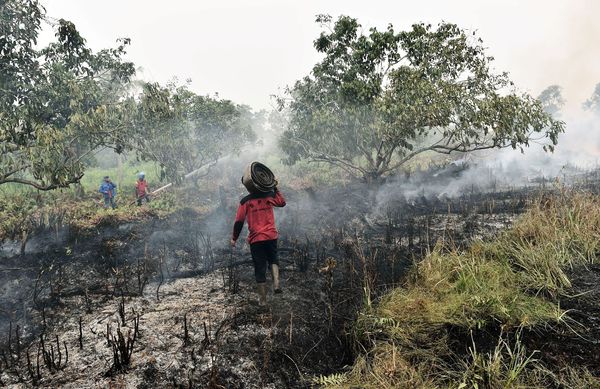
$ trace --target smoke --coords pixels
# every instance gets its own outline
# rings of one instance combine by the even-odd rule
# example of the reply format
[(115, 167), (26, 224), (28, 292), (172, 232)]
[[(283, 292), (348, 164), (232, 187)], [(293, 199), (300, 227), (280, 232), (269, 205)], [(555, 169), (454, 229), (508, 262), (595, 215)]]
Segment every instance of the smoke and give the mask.
[(518, 150), (505, 149), (467, 154), (443, 167), (419, 171), (408, 176), (397, 176), (392, 178), (377, 191), (375, 213), (384, 212), (391, 202), (400, 201), (413, 202), (419, 199), (441, 199), (455, 197), (469, 193), (493, 192), (528, 187), (543, 187), (554, 182), (560, 182), (568, 185), (574, 183), (583, 172), (598, 169), (600, 162), (600, 118), (594, 114), (580, 111), (576, 113), (568, 113), (562, 118), (566, 124), (566, 131), (559, 136), (558, 146), (553, 153), (543, 151), (542, 147), (534, 142), (522, 152)]

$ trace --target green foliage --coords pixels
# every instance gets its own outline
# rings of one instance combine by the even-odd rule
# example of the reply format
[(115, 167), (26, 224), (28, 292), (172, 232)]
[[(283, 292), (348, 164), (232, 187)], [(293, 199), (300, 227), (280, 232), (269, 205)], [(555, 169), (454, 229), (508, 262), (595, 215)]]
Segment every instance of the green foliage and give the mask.
[(121, 40), (117, 48), (92, 52), (71, 22), (61, 19), (56, 24), (56, 41), (41, 49), (36, 48), (38, 34), (44, 20), (44, 10), (36, 0), (7, 0), (0, 3), (0, 53), (0, 147), (3, 157), (0, 163), (0, 184), (13, 182), (32, 186), (43, 191), (66, 186), (79, 180), (83, 174), (85, 159), (100, 146), (122, 150), (127, 134), (112, 127), (105, 127), (106, 120), (97, 120), (119, 105), (134, 71), (134, 65), (122, 60), (129, 39)]
[(317, 19), (326, 29), (314, 43), (316, 50), (324, 55), (323, 60), (314, 66), (311, 74), (296, 82), (288, 92), (289, 101), (280, 98), (280, 106), (291, 111), (289, 126), (279, 143), (287, 156), (286, 161), (291, 164), (303, 159), (328, 162), (364, 178), (376, 178), (394, 171), (413, 157), (424, 152), (452, 153), (503, 147), (521, 148), (527, 146), (531, 137), (546, 138), (545, 149), (552, 150), (565, 126), (543, 111), (540, 102), (525, 94), (518, 93), (505, 73), (496, 74), (491, 71), (492, 58), (487, 56), (481, 40), (453, 24), (443, 23), (436, 28), (425, 24), (415, 24), (410, 30), (397, 33), (390, 24), (383, 32), (372, 27), (365, 35), (356, 19), (342, 15), (334, 24), (330, 17), (321, 15)]
[(160, 193), (160, 196), (152, 200), (148, 205), (150, 209), (162, 215), (167, 214), (174, 212), (181, 207), (181, 205), (176, 195), (172, 193), (168, 192)]
[(187, 173), (206, 165), (215, 163), (220, 157), (238, 150), (254, 138), (253, 127), (256, 123), (255, 116), (248, 107), (237, 105), (228, 100), (196, 95), (184, 86), (169, 85), (165, 88), (155, 84), (145, 84), (135, 119), (139, 140), (135, 148), (142, 159), (155, 161), (159, 163), (162, 169), (162, 176), (178, 179)]
[(470, 350), (470, 360), (465, 363), (464, 370), (458, 388), (509, 388), (531, 383), (539, 380), (534, 374), (534, 370), (525, 370), (529, 367), (534, 367), (541, 368), (536, 365), (538, 361), (534, 358), (535, 352), (528, 354), (522, 342), (518, 334), (512, 346), (508, 340), (500, 336), (494, 349), (488, 353), (479, 353), (474, 343)]
[(21, 238), (22, 232), (28, 232), (32, 227), (32, 223), (29, 216), (36, 206), (35, 200), (27, 193), (21, 193), (16, 195), (8, 196), (4, 195), (4, 193), (0, 193), (0, 241), (10, 237), (10, 239)]
[(37, 37), (45, 19), (45, 11), (35, 0), (8, 0), (0, 3), (0, 54), (0, 150), (3, 155), (0, 165), (0, 184), (13, 183), (24, 184), (43, 190), (66, 187), (81, 180), (87, 166), (93, 162), (93, 156), (101, 150), (110, 149), (116, 152), (131, 151), (145, 161), (156, 161), (161, 167), (161, 178), (180, 179), (182, 175), (203, 165), (215, 162), (220, 156), (237, 150), (253, 138), (252, 126), (259, 124), (260, 118), (247, 107), (234, 104), (228, 100), (196, 95), (184, 87), (144, 84), (141, 96), (133, 96), (131, 79), (135, 72), (134, 65), (123, 60), (130, 39), (119, 40), (116, 48), (93, 52), (71, 22), (61, 19), (55, 24), (56, 40), (40, 50), (36, 48)]
[(315, 378), (314, 381), (315, 384), (320, 385), (329, 386), (340, 385), (344, 383), (346, 379), (346, 375), (342, 373), (337, 373), (339, 374), (333, 374), (326, 376), (321, 375)]

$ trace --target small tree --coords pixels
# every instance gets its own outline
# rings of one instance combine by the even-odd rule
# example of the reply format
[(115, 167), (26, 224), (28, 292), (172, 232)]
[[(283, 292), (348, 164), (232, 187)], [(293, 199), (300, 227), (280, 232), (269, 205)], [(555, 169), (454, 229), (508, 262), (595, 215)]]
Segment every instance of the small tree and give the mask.
[(599, 82), (596, 86), (592, 95), (583, 105), (584, 109), (595, 113), (600, 115), (600, 84)]
[(425, 24), (414, 24), (410, 30), (396, 33), (390, 24), (383, 32), (372, 27), (365, 35), (356, 19), (342, 15), (334, 24), (330, 16), (321, 15), (316, 18), (325, 30), (314, 43), (315, 49), (325, 57), (313, 67), (311, 74), (296, 82), (279, 101), (291, 114), (289, 126), (279, 142), (286, 155), (286, 162), (292, 164), (301, 159), (334, 164), (357, 176), (370, 180), (391, 173), (415, 156), (426, 152), (449, 153), (506, 147), (521, 148), (533, 141), (543, 141), (545, 150), (553, 150), (560, 132), (564, 131), (564, 123), (555, 120), (544, 111), (539, 101), (526, 94), (517, 93), (506, 73), (495, 74), (491, 69), (492, 58), (486, 54), (481, 40), (453, 24), (443, 23), (436, 28)]

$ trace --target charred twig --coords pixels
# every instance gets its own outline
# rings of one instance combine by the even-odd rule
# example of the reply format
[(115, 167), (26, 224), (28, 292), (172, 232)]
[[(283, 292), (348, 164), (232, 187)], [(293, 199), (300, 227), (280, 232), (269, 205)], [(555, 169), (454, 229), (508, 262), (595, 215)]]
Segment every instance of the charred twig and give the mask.
[(210, 343), (210, 339), (207, 328), (206, 322), (204, 320), (203, 324), (204, 334), (204, 338), (201, 342), (201, 347), (199, 351), (200, 355), (203, 355), (204, 351), (209, 347)]
[(30, 355), (30, 348), (28, 348), (26, 352), (27, 366), (27, 370), (34, 384), (35, 385), (36, 385), (38, 380), (42, 378), (41, 377), (39, 367), (39, 353), (38, 356), (38, 362), (37, 369), (35, 372), (31, 362)]
[(79, 320), (79, 347), (81, 351), (83, 348), (83, 335), (82, 322), (82, 318), (80, 315)]
[(142, 295), (145, 287), (148, 281), (147, 267), (148, 246), (146, 242), (144, 248), (144, 254), (143, 261), (140, 265), (139, 257), (137, 260), (137, 268), (136, 270), (137, 274), (138, 292), (140, 296)]
[(42, 318), (43, 330), (44, 332), (47, 326), (45, 311), (45, 306), (46, 305), (42, 306)]
[(289, 345), (290, 344), (292, 343), (293, 325), (293, 311), (290, 311), (289, 332), (288, 330), (289, 341)]
[(211, 239), (210, 234), (204, 234), (200, 232), (199, 234), (200, 240), (204, 247), (204, 251), (203, 255), (204, 261), (204, 271), (212, 271), (214, 268), (214, 251), (212, 247)]
[(8, 341), (7, 346), (8, 352), (12, 359), (12, 321), (10, 321), (9, 324)]
[(160, 280), (156, 290), (156, 295), (157, 301), (161, 301), (160, 300), (159, 292), (160, 288), (164, 282), (163, 262), (166, 256), (166, 244), (163, 251), (160, 255), (159, 258), (159, 264)]
[(183, 336), (184, 341), (184, 345), (186, 345), (186, 346), (190, 343), (189, 340), (188, 322), (187, 319), (187, 314), (188, 313), (184, 314), (183, 320), (184, 338)]
[(36, 374), (38, 378), (41, 378), (40, 367), (40, 357), (41, 349), (39, 344), (38, 343), (38, 347), (36, 359)]
[(17, 325), (15, 331), (15, 335), (16, 347), (15, 351), (17, 358), (17, 362), (20, 362), (21, 346), (20, 331), (20, 327), (21, 326)]
[(53, 373), (64, 369), (68, 361), (69, 356), (67, 347), (66, 342), (63, 342), (65, 353), (65, 358), (63, 362), (61, 347), (58, 335), (56, 335), (56, 354), (55, 352), (54, 345), (50, 343), (50, 350), (47, 350), (46, 347), (43, 334), (40, 337), (40, 344), (42, 357), (45, 364), (49, 371)]
[(121, 295), (121, 300), (119, 303), (118, 311), (121, 322), (124, 327), (126, 325), (125, 314), (125, 301), (123, 293)]
[(227, 276), (228, 276), (227, 280), (228, 290), (233, 294), (237, 294), (239, 291), (239, 273), (238, 268), (239, 267), (235, 266), (233, 252), (233, 248), (231, 246), (228, 258), (227, 271)]

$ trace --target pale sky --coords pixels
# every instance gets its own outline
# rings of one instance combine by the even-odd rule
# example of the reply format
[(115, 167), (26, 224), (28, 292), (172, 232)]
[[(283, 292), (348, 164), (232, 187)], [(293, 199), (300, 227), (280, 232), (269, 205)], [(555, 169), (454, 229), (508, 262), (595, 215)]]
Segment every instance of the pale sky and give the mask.
[(112, 47), (119, 36), (133, 39), (127, 58), (143, 69), (139, 74), (144, 80), (164, 82), (176, 77), (182, 82), (190, 77), (192, 90), (201, 94), (218, 93), (222, 97), (257, 108), (270, 108), (270, 96), (308, 73), (319, 57), (311, 44), (321, 31), (314, 21), (316, 14), (327, 13), (335, 17), (341, 14), (356, 17), (365, 29), (374, 26), (383, 28), (390, 22), (399, 30), (421, 21), (435, 24), (443, 20), (455, 23), (464, 28), (477, 31), (496, 60), (496, 69), (509, 72), (518, 87), (535, 95), (548, 85), (557, 84), (563, 86), (569, 109), (576, 109), (590, 96), (596, 83), (600, 82), (600, 0), (466, 0), (376, 1), (334, 0), (330, 1), (254, 0), (187, 1), (129, 0), (42, 0), (50, 17), (72, 20), (93, 49)]

